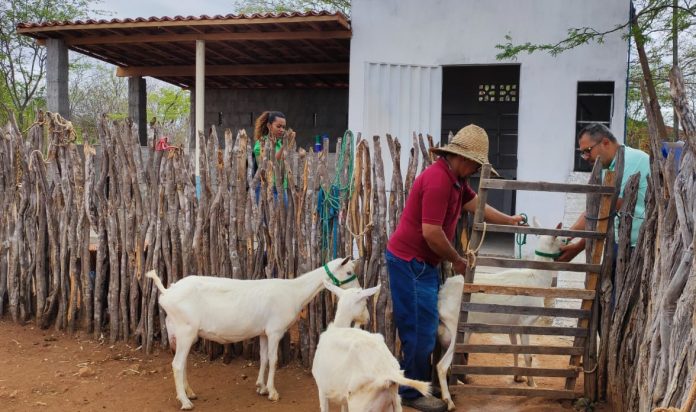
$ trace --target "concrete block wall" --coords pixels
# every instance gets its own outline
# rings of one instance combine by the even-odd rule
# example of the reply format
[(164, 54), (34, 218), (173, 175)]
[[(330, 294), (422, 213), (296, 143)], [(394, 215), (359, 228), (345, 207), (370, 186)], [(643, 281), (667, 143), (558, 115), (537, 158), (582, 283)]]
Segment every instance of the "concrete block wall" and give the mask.
[[(279, 110), (287, 116), (287, 125), (297, 133), (297, 146), (306, 148), (314, 145), (314, 135), (327, 133), (330, 137), (331, 151), (335, 150), (336, 137), (343, 136), (348, 124), (348, 89), (207, 89), (205, 96), (205, 125), (217, 125), (219, 131), (229, 128), (235, 131), (244, 127), (249, 135), (253, 135), (253, 122), (264, 110)], [(191, 109), (193, 119), (195, 115), (195, 94), (192, 90)]]

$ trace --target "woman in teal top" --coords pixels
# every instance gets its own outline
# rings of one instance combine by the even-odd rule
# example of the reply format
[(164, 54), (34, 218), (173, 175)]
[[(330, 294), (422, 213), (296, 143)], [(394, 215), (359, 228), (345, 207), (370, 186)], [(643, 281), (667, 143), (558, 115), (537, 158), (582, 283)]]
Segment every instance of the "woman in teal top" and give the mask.
[[(283, 139), (286, 129), (286, 119), (284, 113), (277, 111), (265, 111), (256, 119), (254, 131), (254, 142), (253, 152), (257, 165), (261, 165), (261, 147), (271, 136), (276, 139), (275, 148), (275, 160), (280, 162), (283, 158)], [(260, 193), (260, 186), (256, 188), (256, 200), (258, 201)], [(285, 178), (283, 182), (284, 193), (287, 188), (287, 180)], [(287, 204), (286, 192), (283, 195), (285, 203)], [(274, 185), (274, 194), (277, 199), (277, 192)]]

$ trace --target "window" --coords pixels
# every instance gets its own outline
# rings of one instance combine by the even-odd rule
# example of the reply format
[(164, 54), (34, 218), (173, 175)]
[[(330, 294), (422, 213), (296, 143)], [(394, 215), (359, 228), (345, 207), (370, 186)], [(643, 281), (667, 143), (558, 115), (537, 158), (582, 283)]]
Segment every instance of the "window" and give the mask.
[(517, 84), (478, 84), (478, 102), (517, 102)]
[[(576, 132), (574, 137), (575, 141), (575, 149), (579, 147), (577, 134), (582, 128), (591, 123), (601, 123), (611, 128), (611, 121), (613, 112), (614, 86), (614, 82), (606, 81), (602, 82), (578, 82), (577, 93)], [(580, 153), (576, 150), (575, 151), (574, 171), (591, 171), (592, 165), (580, 157)]]

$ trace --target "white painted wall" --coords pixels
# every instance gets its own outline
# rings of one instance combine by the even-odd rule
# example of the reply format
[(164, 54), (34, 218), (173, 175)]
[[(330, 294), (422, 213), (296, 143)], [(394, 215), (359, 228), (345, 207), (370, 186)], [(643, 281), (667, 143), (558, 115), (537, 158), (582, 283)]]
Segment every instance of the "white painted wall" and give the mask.
[[(388, 129), (400, 138), (406, 150), (410, 147), (410, 134), (405, 127), (439, 138), (441, 97), (436, 84), (443, 77), (437, 69), (417, 69), (411, 66), (438, 67), (447, 65), (499, 64), (495, 57), (499, 50), (494, 46), (505, 42), (505, 34), (511, 35), (514, 42), (550, 43), (565, 38), (568, 28), (589, 26), (603, 31), (626, 21), (629, 11), (629, 0), (489, 0), (353, 0), (349, 104), (349, 128), (366, 136), (384, 133)], [(606, 37), (604, 43), (585, 45), (555, 57), (540, 53), (520, 55), (517, 62), (521, 64), (519, 100), (518, 180), (563, 182), (571, 175), (573, 164), (577, 81), (615, 81), (615, 99), (612, 128), (617, 137), (623, 138), (625, 89), (628, 42), (617, 33)], [(517, 192), (517, 211), (539, 216), (545, 227), (562, 220), (565, 194)], [(382, 85), (385, 74), (408, 73), (416, 70), (428, 70), (432, 75)], [(385, 173), (391, 177), (392, 169), (388, 153), (385, 149)], [(395, 95), (400, 97), (399, 105), (388, 107)], [(427, 98), (417, 92), (418, 88), (430, 90)], [(403, 102), (420, 97), (420, 104)], [(409, 157), (402, 153), (402, 170)]]
[(440, 66), (410, 65), (364, 62), (364, 83), (362, 104), (357, 106), (357, 110), (361, 110), (363, 137), (370, 138), (374, 135), (384, 136), (388, 133), (399, 138), (405, 148), (411, 147), (413, 131), (428, 133), (433, 130), (440, 130), (442, 94), (442, 71)]

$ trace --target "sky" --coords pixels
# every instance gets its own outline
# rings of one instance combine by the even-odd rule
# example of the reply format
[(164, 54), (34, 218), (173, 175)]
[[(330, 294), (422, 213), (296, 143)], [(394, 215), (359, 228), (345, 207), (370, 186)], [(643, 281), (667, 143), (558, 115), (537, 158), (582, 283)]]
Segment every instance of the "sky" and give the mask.
[(157, 17), (182, 15), (185, 16), (192, 15), (197, 16), (205, 14), (209, 15), (234, 13), (235, 9), (235, 0), (197, 0), (193, 1), (151, 0), (103, 0), (96, 8), (113, 13), (109, 16), (101, 16), (101, 18), (120, 18), (149, 17), (153, 16)]

